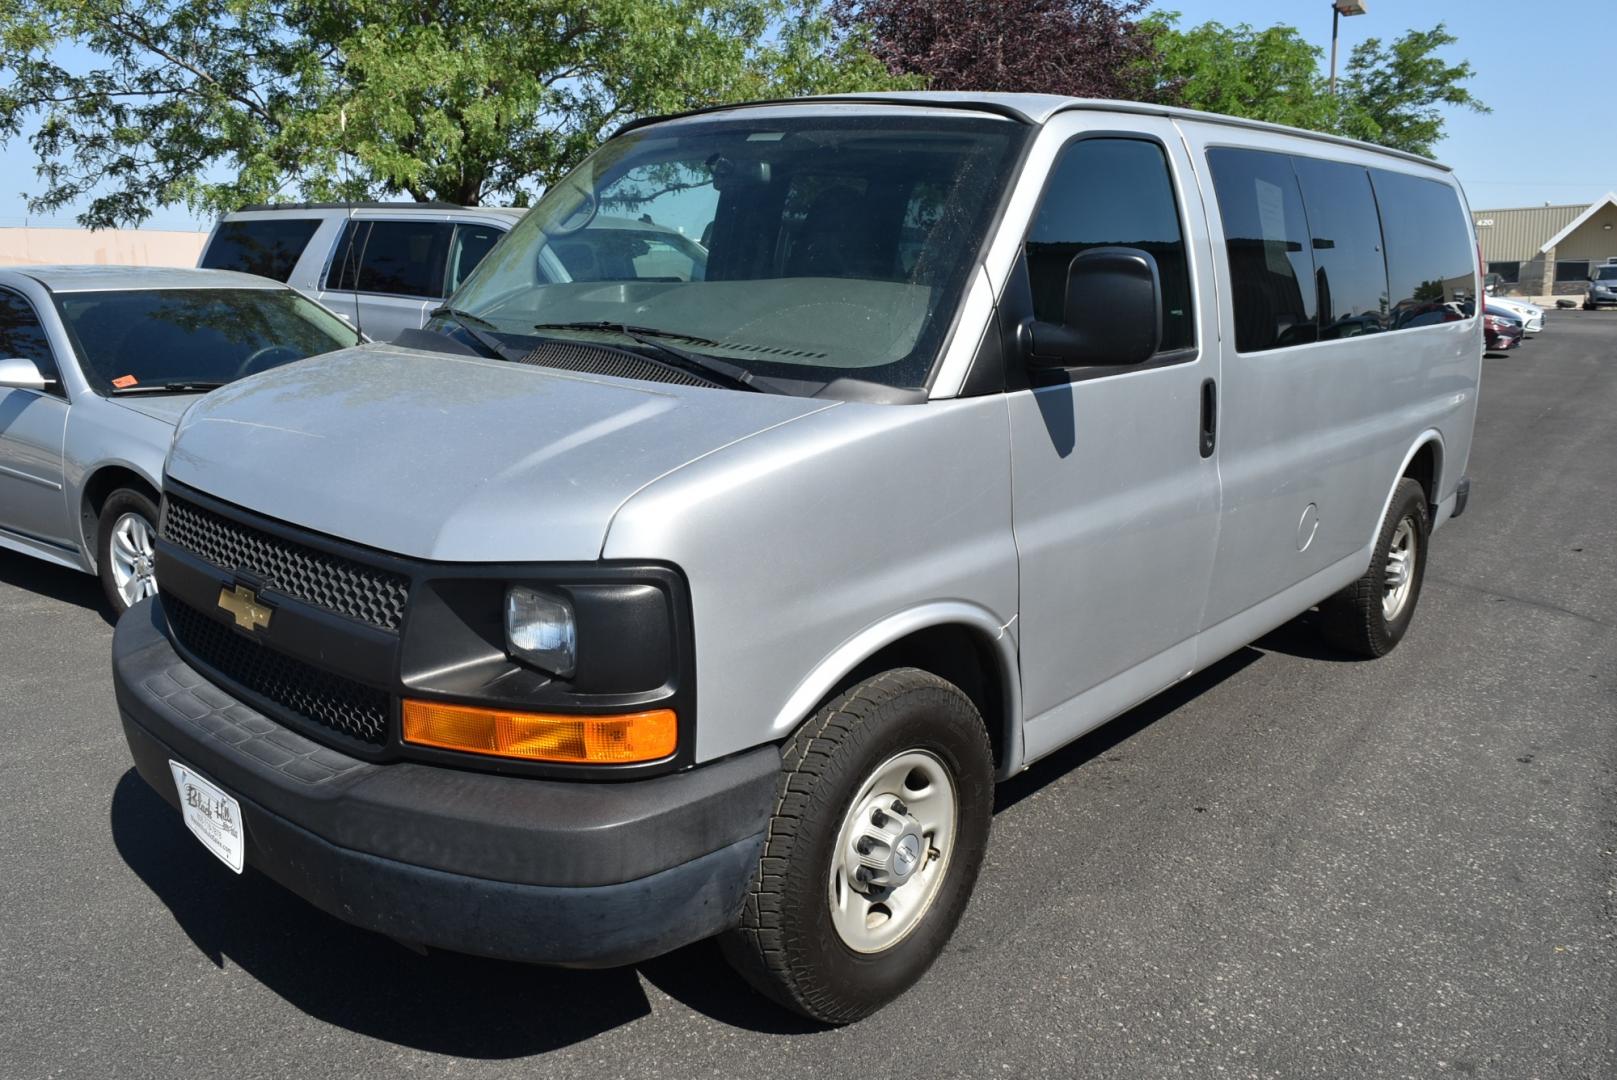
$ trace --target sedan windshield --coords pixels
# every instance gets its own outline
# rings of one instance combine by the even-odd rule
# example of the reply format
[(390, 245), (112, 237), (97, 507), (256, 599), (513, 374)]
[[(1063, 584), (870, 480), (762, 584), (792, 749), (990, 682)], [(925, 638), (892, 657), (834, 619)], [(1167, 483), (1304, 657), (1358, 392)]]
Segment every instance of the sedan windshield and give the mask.
[(187, 289), (125, 290), (58, 294), (57, 303), (76, 348), (85, 377), (102, 394), (164, 389), (203, 389), (310, 356), (357, 344), (358, 335), (338, 318), (290, 289)]
[(590, 329), (563, 324), (628, 324), (687, 350), (718, 358), (759, 377), (816, 388), (842, 376), (906, 388), (924, 386), (994, 215), (1024, 129), (1012, 122), (983, 116), (873, 113), (842, 109), (786, 118), (775, 112), (658, 125), (613, 139), (551, 190), (456, 293), (449, 305), (505, 337), (588, 336)]

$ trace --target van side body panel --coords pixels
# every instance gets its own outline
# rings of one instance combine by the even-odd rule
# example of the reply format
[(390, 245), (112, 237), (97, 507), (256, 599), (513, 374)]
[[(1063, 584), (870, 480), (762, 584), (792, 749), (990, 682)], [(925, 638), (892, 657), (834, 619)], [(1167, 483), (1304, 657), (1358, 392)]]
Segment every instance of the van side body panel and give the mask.
[(952, 604), (974, 613), (960, 620), (977, 635), (996, 633), (994, 651), (1007, 656), (1017, 603), (1017, 556), (1012, 532), (1007, 407), (1003, 395), (903, 406), (843, 403), (702, 458), (647, 485), (623, 503), (609, 528), (602, 555), (612, 560), (651, 557), (676, 563), (686, 572), (692, 599), (697, 670), (697, 761), (711, 760), (787, 735), (819, 699), (803, 688), (835, 684), (826, 674), (864, 658), (845, 646), (862, 637), (872, 652), (892, 636), (878, 628), (935, 622), (939, 604)]
[[(1175, 124), (1191, 157), (1181, 183), (1200, 189), (1181, 192), (1203, 348), (1217, 355), (1208, 370), (1219, 378), (1216, 526), (1209, 543), (1210, 574), (1198, 581), (1195, 559), (1154, 560), (1152, 575), (1137, 565), (1139, 525), (1149, 518), (1151, 484), (1143, 477), (1119, 490), (1133, 492), (1133, 513), (1114, 520), (1104, 498), (1080, 500), (1067, 511), (1073, 521), (1092, 520), (1097, 534), (1112, 535), (1115, 577), (1095, 579), (1081, 596), (1068, 597), (1069, 621), (1048, 629), (1029, 615), (1029, 606), (1062, 583), (1037, 569), (1039, 526), (1025, 519), (1020, 500), (1050, 481), (1018, 475), (1017, 527), (1023, 557), (1020, 641), (1024, 663), (1024, 766), (1276, 628), (1357, 579), (1368, 564), (1393, 488), (1423, 444), (1437, 446), (1436, 490), (1428, 494), (1442, 515), (1450, 512), (1469, 455), (1481, 362), (1480, 322), (1474, 319), (1246, 354), (1236, 352), (1231, 280), (1219, 210), (1204, 154), (1210, 144), (1265, 150), (1419, 175), (1461, 192), (1448, 172), (1405, 158), (1278, 133), (1182, 119)], [(1165, 582), (1204, 591), (1195, 635), (1181, 641), (1172, 633), (1151, 643), (1127, 631), (1145, 616), (1173, 622), (1173, 608), (1151, 600), (1151, 586)], [(1070, 387), (1079, 416), (1091, 405), (1091, 428), (1121, 413), (1138, 417), (1123, 400), (1101, 402), (1119, 393), (1102, 378)], [(1092, 130), (1149, 133), (1139, 117), (1085, 109), (1051, 118), (1051, 128), (1069, 116)], [(1021, 244), (1008, 227), (990, 249), (989, 272), (1003, 289)], [(1052, 663), (1087, 672), (1073, 697), (1052, 695), (1041, 685)], [(1074, 464), (1103, 476), (1130, 467), (1115, 454), (1088, 454)], [(1028, 157), (1046, 171), (1054, 157), (1043, 138)], [(1026, 446), (1012, 393), (1014, 454)], [(1019, 190), (1012, 203), (1030, 210), (1037, 203)], [(1176, 397), (1166, 394), (1153, 404), (1171, 411)], [(1067, 567), (1081, 566), (1080, 545), (1072, 550)], [(1136, 455), (1151, 457), (1152, 447), (1135, 445)]]
[[(1319, 595), (1292, 604), (1302, 611), (1364, 571), (1393, 485), (1424, 434), (1439, 432), (1447, 453), (1434, 503), (1457, 484), (1468, 451), (1481, 358), (1480, 323), (1476, 318), (1247, 353), (1237, 352), (1234, 306), (1222, 310), (1223, 384), (1219, 457), (1224, 502), (1216, 565), (1204, 625), (1211, 633), (1197, 661), (1201, 667), (1231, 649), (1228, 621), (1260, 607), (1297, 583), (1315, 578)], [(1332, 147), (1289, 135), (1238, 130), (1207, 122), (1180, 122), (1201, 169), (1211, 233), (1222, 237), (1225, 228), (1206, 167), (1207, 148), (1227, 146), (1321, 159), (1419, 176), (1454, 187), (1448, 172), (1348, 147)], [(1228, 258), (1220, 245), (1214, 262), (1222, 296), (1236, 295)], [(1265, 629), (1291, 616), (1231, 624)], [(1318, 517), (1310, 540), (1307, 521)]]

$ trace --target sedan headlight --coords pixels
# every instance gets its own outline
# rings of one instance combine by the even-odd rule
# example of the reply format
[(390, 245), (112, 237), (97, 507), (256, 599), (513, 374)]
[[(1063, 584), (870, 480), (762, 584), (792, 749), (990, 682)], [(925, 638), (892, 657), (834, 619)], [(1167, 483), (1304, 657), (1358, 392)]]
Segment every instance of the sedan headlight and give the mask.
[(505, 626), (507, 648), (512, 655), (561, 678), (569, 678), (575, 673), (577, 660), (577, 629), (572, 606), (562, 598), (523, 586), (513, 586), (506, 591)]

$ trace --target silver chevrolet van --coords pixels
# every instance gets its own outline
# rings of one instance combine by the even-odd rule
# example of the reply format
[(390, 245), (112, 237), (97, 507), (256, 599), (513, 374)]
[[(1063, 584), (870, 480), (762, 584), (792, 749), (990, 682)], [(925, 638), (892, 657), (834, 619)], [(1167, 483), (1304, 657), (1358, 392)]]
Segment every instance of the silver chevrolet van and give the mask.
[(183, 418), (166, 465), (157, 570), (160, 593), (119, 622), (113, 658), (121, 719), (139, 772), (232, 871), (249, 865), (341, 919), (418, 945), (562, 965), (625, 965), (715, 934), (748, 980), (787, 1006), (833, 1024), (867, 1016), (921, 978), (963, 914), (988, 843), (994, 783), (1306, 610), (1347, 653), (1384, 655), (1409, 629), (1436, 528), (1463, 509), (1482, 350), (1477, 250), (1459, 185), (1436, 163), (1339, 139), (1162, 107), (1035, 96), (906, 94), (750, 104), (630, 124), (551, 190), (420, 331), (270, 371), (210, 394)]

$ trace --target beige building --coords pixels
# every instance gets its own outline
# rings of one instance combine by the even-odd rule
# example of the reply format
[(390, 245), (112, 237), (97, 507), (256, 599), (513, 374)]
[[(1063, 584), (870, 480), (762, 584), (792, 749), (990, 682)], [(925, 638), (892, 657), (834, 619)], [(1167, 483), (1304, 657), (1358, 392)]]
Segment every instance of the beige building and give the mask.
[(184, 267), (195, 266), (208, 234), (204, 232), (127, 229), (90, 230), (71, 228), (35, 227), (0, 228), (0, 266), (69, 264), (128, 265)]
[(1582, 294), (1593, 265), (1617, 260), (1617, 192), (1610, 192), (1592, 204), (1472, 211), (1487, 271), (1502, 279), (1496, 291), (1505, 295), (1548, 296)]

